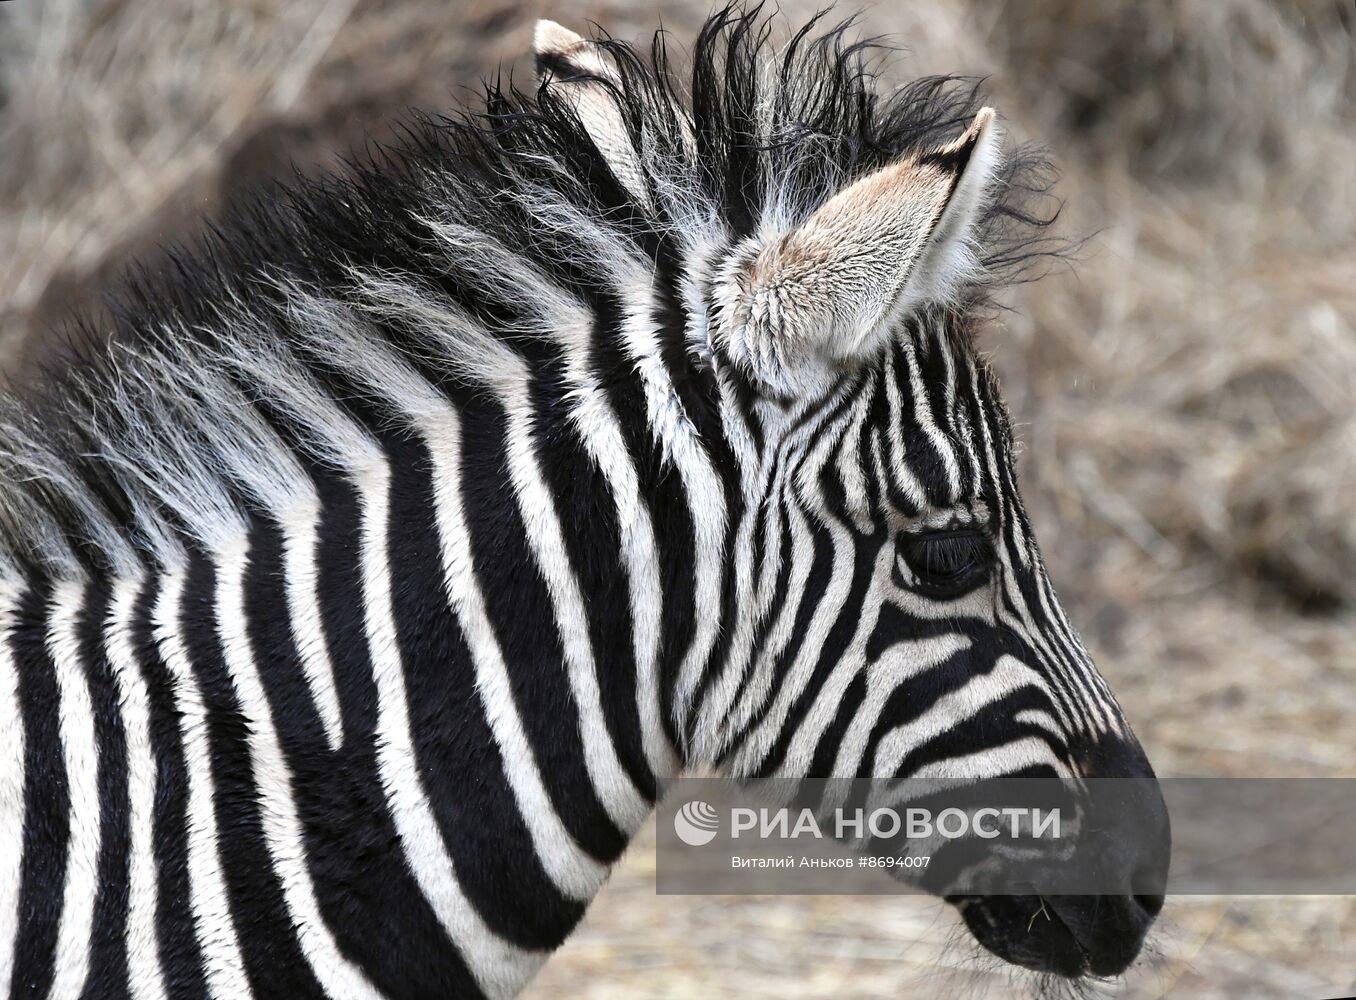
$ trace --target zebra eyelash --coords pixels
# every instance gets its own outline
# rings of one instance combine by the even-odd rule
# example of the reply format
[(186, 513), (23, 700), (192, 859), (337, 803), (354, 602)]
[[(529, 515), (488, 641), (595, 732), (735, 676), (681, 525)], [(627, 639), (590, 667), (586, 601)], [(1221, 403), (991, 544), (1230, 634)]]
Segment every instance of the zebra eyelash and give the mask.
[(989, 577), (996, 558), (993, 544), (987, 533), (979, 529), (963, 528), (956, 530), (931, 531), (905, 536), (898, 542), (899, 560), (908, 571), (916, 588), (929, 596), (952, 598), (968, 593)]

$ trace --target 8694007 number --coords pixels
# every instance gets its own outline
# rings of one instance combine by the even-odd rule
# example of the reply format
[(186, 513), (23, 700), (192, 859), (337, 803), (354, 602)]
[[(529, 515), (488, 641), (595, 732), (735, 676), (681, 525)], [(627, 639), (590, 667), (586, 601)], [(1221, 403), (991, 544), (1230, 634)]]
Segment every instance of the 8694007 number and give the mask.
[(858, 859), (858, 866), (864, 868), (915, 868), (922, 869), (927, 868), (930, 861), (930, 856), (904, 855), (906, 856), (864, 856)]

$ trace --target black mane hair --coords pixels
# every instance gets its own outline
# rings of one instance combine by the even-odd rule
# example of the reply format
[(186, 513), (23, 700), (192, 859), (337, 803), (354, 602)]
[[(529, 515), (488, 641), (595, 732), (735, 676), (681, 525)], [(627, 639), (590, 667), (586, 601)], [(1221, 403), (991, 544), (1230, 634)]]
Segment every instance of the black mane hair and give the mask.
[[(282, 440), (302, 451), (304, 434), (224, 356), (277, 344), (284, 358), (370, 427), (382, 422), (340, 365), (290, 346), (297, 330), (289, 294), (302, 288), (343, 305), (353, 300), (354, 271), (392, 276), (483, 321), (517, 352), (545, 351), (537, 337), (519, 331), (524, 306), (510, 294), (493, 294), (432, 244), (427, 220), (442, 219), (512, 252), (584, 302), (595, 302), (608, 280), (596, 260), (541, 217), (555, 206), (593, 219), (625, 251), (663, 271), (676, 267), (670, 206), (676, 198), (698, 199), (722, 220), (734, 240), (751, 233), (775, 196), (806, 215), (843, 185), (906, 156), (931, 151), (960, 135), (981, 107), (980, 82), (960, 77), (926, 77), (892, 90), (878, 79), (881, 45), (851, 39), (852, 19), (823, 29), (822, 14), (775, 49), (774, 22), (759, 6), (729, 6), (710, 16), (692, 48), (689, 73), (680, 73), (662, 30), (646, 53), (609, 37), (600, 38), (621, 82), (609, 85), (643, 164), (652, 202), (644, 205), (613, 175), (570, 105), (546, 84), (527, 93), (501, 78), (485, 86), (482, 106), (445, 116), (410, 114), (391, 144), (372, 143), (340, 173), (273, 184), (210, 225), (192, 246), (168, 249), (160, 260), (131, 274), (100, 316), (82, 318), (27, 391), (0, 401), (0, 578), (126, 568), (113, 538), (132, 536), (137, 560), (145, 555), (152, 525), (191, 548), (201, 544), (200, 528), (164, 498), (148, 468), (183, 464), (185, 448), (200, 450), (197, 470), (242, 511), (259, 505), (231, 476), (231, 457), (207, 424), (232, 418), (214, 385), (257, 407)], [(980, 223), (977, 240), (985, 278), (969, 303), (976, 306), (994, 286), (1023, 279), (1061, 247), (1048, 235), (1051, 170), (1038, 150), (1015, 147), (1004, 158), (997, 193)], [(385, 344), (443, 387), (461, 378), (435, 365), (406, 325), (374, 323)], [(168, 427), (180, 430), (176, 444), (163, 441)]]

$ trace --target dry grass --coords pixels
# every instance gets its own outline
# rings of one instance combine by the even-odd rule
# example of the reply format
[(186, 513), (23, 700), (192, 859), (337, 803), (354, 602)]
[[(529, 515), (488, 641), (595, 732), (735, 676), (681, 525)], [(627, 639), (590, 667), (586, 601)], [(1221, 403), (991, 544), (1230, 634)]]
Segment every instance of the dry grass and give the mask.
[[(1023, 4), (942, 0), (876, 7), (865, 24), (910, 49), (898, 72), (957, 71), (990, 75), (994, 97), (1016, 131), (1049, 143), (1064, 170), (1065, 231), (1096, 234), (1078, 267), (1011, 292), (1013, 311), (990, 339), (1025, 446), (1023, 483), (1056, 580), (1161, 773), (1242, 775), (1356, 774), (1356, 134), (1356, 14), (1347, 0), (1032, 0)], [(196, 0), (23, 0), (0, 7), (0, 341), (14, 378), (44, 349), (40, 331), (66, 306), (87, 300), (127, 258), (191, 228), (197, 217), (261, 176), (326, 163), (404, 104), (443, 105), (456, 88), (521, 56), (533, 19), (545, 13), (576, 26), (593, 17), (621, 37), (638, 37), (660, 20), (684, 37), (703, 12), (681, 2), (631, 6), (619, 0), (475, 0), (457, 7), (433, 0), (259, 0), (225, 6)], [(642, 843), (536, 988), (536, 994), (603, 997), (997, 995), (1021, 991), (1006, 971), (974, 958), (947, 910), (919, 898), (656, 899), (648, 844)], [(1347, 899), (1171, 901), (1155, 955), (1112, 992), (1133, 997), (1331, 995), (1353, 990), (1356, 907)], [(815, 0), (782, 0), (789, 20), (803, 19)]]

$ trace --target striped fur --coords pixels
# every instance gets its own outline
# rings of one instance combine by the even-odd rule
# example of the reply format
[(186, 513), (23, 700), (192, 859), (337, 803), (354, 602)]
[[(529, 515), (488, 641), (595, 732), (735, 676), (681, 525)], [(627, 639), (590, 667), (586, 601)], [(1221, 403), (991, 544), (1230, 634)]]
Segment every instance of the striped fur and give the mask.
[[(274, 191), (139, 282), (100, 319), (98, 342), (26, 398), (6, 402), (0, 452), (0, 973), (13, 996), (175, 998), (512, 996), (567, 936), (669, 779), (689, 767), (740, 777), (1085, 774), (1148, 766), (1055, 597), (1017, 493), (1008, 418), (970, 332), (992, 286), (1022, 276), (1050, 247), (1025, 202), (1043, 189), (1039, 162), (1018, 149), (985, 165), (960, 221), (941, 215), (928, 280), (849, 335), (855, 347), (815, 353), (815, 379), (797, 375), (805, 348), (777, 341), (798, 319), (747, 311), (741, 267), (819, 252), (792, 239), (838, 193), (904, 163), (950, 162), (987, 120), (967, 85), (929, 78), (886, 95), (840, 28), (771, 50), (759, 15), (727, 11), (708, 22), (682, 81), (658, 37), (650, 62), (619, 42), (586, 43), (550, 25), (538, 36), (542, 86), (529, 96), (492, 87), (476, 114), (409, 122), (404, 143), (340, 178)], [(933, 551), (972, 562), (947, 594), (928, 574)]]

